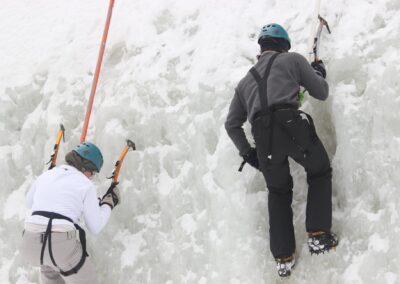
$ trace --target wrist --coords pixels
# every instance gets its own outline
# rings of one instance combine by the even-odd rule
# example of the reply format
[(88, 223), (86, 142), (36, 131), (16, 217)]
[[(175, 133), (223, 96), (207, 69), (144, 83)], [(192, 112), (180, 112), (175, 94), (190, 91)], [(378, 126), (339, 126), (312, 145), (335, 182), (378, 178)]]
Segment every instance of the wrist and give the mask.
[(108, 205), (109, 206), (112, 211), (114, 207), (113, 204), (110, 203), (105, 201), (103, 201), (100, 203), (100, 207), (104, 205)]
[(245, 152), (244, 153), (242, 156), (244, 158), (249, 157), (255, 149), (254, 148), (250, 148)]

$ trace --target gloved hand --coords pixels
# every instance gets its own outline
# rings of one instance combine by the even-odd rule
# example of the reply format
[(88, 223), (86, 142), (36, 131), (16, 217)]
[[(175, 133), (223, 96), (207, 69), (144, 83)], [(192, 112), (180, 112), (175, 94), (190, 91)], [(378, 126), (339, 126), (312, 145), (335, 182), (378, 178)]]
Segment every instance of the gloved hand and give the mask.
[(257, 169), (259, 169), (259, 163), (257, 155), (257, 152), (255, 148), (251, 148), (246, 154), (242, 156), (245, 162), (246, 162), (252, 166), (253, 167)]
[(325, 67), (322, 60), (317, 60), (319, 61), (313, 61), (311, 64), (312, 68), (315, 70), (318, 75), (324, 78), (326, 78), (326, 72)]
[(107, 192), (103, 197), (100, 202), (100, 206), (104, 204), (106, 204), (110, 206), (111, 208), (112, 209), (120, 203), (121, 197), (119, 188), (116, 185), (112, 184), (110, 188), (109, 188)]

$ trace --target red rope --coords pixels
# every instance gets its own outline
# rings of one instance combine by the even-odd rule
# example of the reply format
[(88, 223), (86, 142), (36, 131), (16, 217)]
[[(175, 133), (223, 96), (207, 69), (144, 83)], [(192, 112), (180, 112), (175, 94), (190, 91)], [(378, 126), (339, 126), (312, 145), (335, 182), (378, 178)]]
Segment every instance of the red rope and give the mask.
[(107, 18), (104, 29), (98, 58), (95, 72), (92, 84), (92, 86), (89, 100), (86, 114), (80, 141), (82, 144), (86, 138), (87, 130), (90, 118), (95, 95), (102, 63), (107, 39), (109, 29), (111, 20), (112, 12), (115, 0), (110, 0), (108, 11)]

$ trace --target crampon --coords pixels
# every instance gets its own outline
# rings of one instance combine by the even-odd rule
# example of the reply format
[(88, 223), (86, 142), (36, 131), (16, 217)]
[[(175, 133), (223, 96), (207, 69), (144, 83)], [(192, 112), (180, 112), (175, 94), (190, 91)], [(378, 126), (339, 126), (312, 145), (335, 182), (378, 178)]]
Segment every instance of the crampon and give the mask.
[(281, 277), (287, 277), (291, 275), (291, 271), (293, 268), (295, 264), (295, 259), (294, 255), (292, 256), (281, 258), (276, 258), (277, 267), (278, 275)]
[(333, 249), (334, 250), (335, 250), (338, 244), (338, 239), (336, 235), (332, 233), (320, 232), (311, 232), (309, 233), (308, 244), (309, 250), (312, 255), (315, 254), (319, 255), (319, 254), (323, 253), (328, 252)]

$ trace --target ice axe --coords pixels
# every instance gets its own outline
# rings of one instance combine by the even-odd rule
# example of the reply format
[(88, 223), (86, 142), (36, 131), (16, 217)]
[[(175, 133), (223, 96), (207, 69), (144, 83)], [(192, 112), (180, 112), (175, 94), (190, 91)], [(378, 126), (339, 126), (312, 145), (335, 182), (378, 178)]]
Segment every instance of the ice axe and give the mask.
[(135, 143), (128, 139), (127, 142), (127, 144), (123, 150), (123, 151), (120, 156), (115, 165), (115, 167), (112, 173), (112, 176), (108, 178), (114, 180), (111, 182), (118, 184), (118, 178), (120, 170), (122, 166), (123, 161), (125, 157), (129, 150), (129, 149), (136, 150), (136, 148)]
[(55, 167), (58, 153), (59, 146), (62, 138), (65, 143), (65, 139), (64, 137), (65, 133), (65, 129), (63, 125), (64, 124), (60, 124), (60, 129), (58, 132), (57, 139), (53, 149), (53, 153), (51, 155), (50, 161), (46, 164), (49, 164), (50, 162), (49, 170)]
[(318, 53), (320, 39), (322, 31), (325, 25), (328, 31), (330, 35), (331, 34), (331, 30), (330, 29), (327, 21), (319, 15), (318, 16), (319, 24), (316, 36), (314, 38), (313, 46), (314, 62), (320, 61)]
[[(325, 25), (328, 31), (330, 35), (331, 34), (331, 30), (330, 29), (327, 21), (319, 15), (318, 14), (319, 26), (318, 24), (318, 29), (313, 41), (312, 53), (309, 53), (314, 55), (314, 60), (312, 61), (316, 62), (320, 61), (319, 55), (318, 54), (320, 39), (322, 31)], [(302, 105), (305, 99), (305, 93), (307, 92), (306, 89), (302, 88), (301, 89), (298, 95), (300, 104), (300, 106)]]
[(112, 191), (118, 184), (119, 183), (118, 178), (120, 170), (122, 166), (123, 161), (125, 157), (129, 150), (129, 149), (136, 150), (136, 148), (135, 143), (128, 139), (126, 142), (127, 142), (127, 144), (123, 150), (120, 156), (115, 164), (115, 167), (112, 173), (112, 176), (107, 178), (112, 179), (112, 182), (106, 193), (105, 193), (103, 197), (112, 192)]

